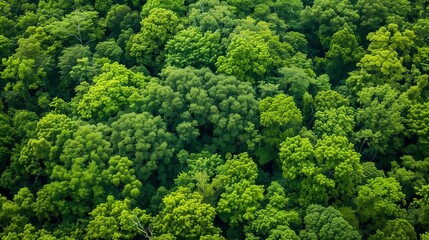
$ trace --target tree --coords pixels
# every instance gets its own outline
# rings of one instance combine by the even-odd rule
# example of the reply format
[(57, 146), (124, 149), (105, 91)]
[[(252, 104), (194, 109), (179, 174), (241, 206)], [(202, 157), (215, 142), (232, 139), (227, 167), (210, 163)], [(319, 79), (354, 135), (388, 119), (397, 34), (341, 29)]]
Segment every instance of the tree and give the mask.
[(228, 47), (226, 56), (220, 56), (216, 63), (218, 73), (223, 73), (237, 77), (239, 80), (253, 83), (265, 74), (273, 63), (270, 54), (269, 46), (264, 40), (261, 35), (249, 30), (244, 30), (235, 35), (231, 38), (231, 42)]
[(49, 220), (53, 217), (62, 217), (63, 221), (71, 220), (72, 221), (85, 215), (90, 211), (98, 204), (104, 201), (106, 192), (101, 173), (106, 166), (112, 152), (110, 143), (104, 139), (100, 127), (86, 125), (78, 128), (73, 134), (72, 138), (66, 141), (59, 159), (59, 163), (53, 168), (49, 183), (45, 184), (37, 193), (37, 198), (33, 205), (36, 216), (41, 220)]
[(418, 139), (417, 144), (422, 151), (425, 152), (426, 147), (429, 143), (429, 125), (428, 121), (429, 113), (429, 103), (419, 103), (411, 105), (408, 114), (406, 125), (408, 130), (412, 136), (416, 136)]
[(58, 63), (57, 65), (60, 69), (59, 73), (61, 74), (61, 81), (57, 89), (61, 89), (62, 95), (67, 101), (73, 94), (73, 90), (80, 82), (85, 79), (77, 79), (72, 77), (73, 72), (73, 68), (79, 64), (79, 59), (88, 58), (92, 56), (89, 46), (77, 45), (69, 47), (63, 49), (61, 54), (58, 59)]
[[(356, 23), (359, 18), (358, 12), (353, 7), (353, 6), (349, 0), (315, 0), (312, 6), (306, 6), (305, 8), (301, 13), (301, 17), (302, 23), (306, 28), (309, 33), (316, 33), (319, 41), (321, 45), (324, 49), (328, 49), (330, 43), (334, 33), (348, 26), (353, 32), (356, 28)], [(314, 42), (314, 40), (310, 38), (310, 42)]]
[(358, 195), (355, 200), (357, 207), (357, 214), (362, 224), (366, 225), (369, 231), (384, 227), (388, 220), (398, 218), (405, 217), (406, 212), (402, 207), (405, 202), (405, 195), (402, 191), (400, 184), (393, 178), (388, 178), (378, 177), (373, 179), (368, 180), (368, 183), (358, 188)]
[(329, 49), (326, 53), (323, 62), (325, 71), (330, 77), (333, 81), (333, 85), (337, 85), (341, 83), (347, 76), (347, 74), (355, 69), (357, 64), (361, 58), (365, 50), (360, 46), (357, 38), (354, 33), (351, 29), (346, 27), (334, 33), (330, 42)]
[(332, 207), (328, 207), (326, 208), (319, 205), (311, 205), (307, 208), (305, 218), (304, 216), (305, 229), (301, 231), (299, 235), (301, 239), (357, 239), (361, 239), (361, 237), (357, 230), (352, 227), (342, 216), (340, 212)]
[(187, 166), (183, 168), (187, 171), (185, 172), (181, 172), (175, 180), (175, 184), (180, 187), (184, 187), (188, 188), (193, 191), (200, 193), (204, 198), (204, 202), (211, 204), (213, 206), (215, 206), (218, 199), (217, 199), (220, 193), (219, 191), (222, 187), (222, 181), (216, 180), (214, 180), (219, 167), (224, 164), (224, 159), (217, 154), (211, 154), (208, 152), (203, 152), (196, 154), (192, 153), (190, 154), (183, 150), (178, 154), (178, 158), (181, 163)]
[(412, 221), (413, 222), (416, 229), (420, 229), (424, 231), (424, 230), (428, 228), (429, 224), (429, 219), (428, 215), (429, 211), (429, 184), (427, 184), (420, 187), (416, 188), (416, 194), (417, 196), (410, 205), (409, 217)]
[(372, 236), (369, 238), (370, 240), (385, 239), (389, 240), (392, 239), (398, 239), (417, 240), (417, 237), (413, 227), (407, 220), (398, 218), (393, 220), (389, 220), (383, 230), (377, 230), (376, 234)]
[(267, 146), (264, 146), (261, 152), (261, 163), (264, 164), (276, 157), (270, 155), (271, 152), (275, 152), (275, 149), (278, 149), (280, 144), (286, 137), (290, 137), (296, 134), (300, 129), (302, 121), (302, 115), (300, 110), (296, 106), (292, 97), (284, 94), (279, 94), (274, 97), (269, 97), (265, 98), (261, 101), (259, 106), (260, 116), (260, 122), (263, 127), (262, 132), (263, 140)]
[(193, 192), (186, 188), (180, 188), (163, 198), (163, 202), (164, 206), (157, 216), (156, 215), (152, 221), (152, 227), (155, 234), (159, 235), (168, 233), (179, 238), (196, 239), (202, 236), (220, 233), (220, 229), (216, 228), (213, 223), (216, 213), (215, 209), (207, 203), (203, 203), (203, 198), (199, 193)]
[(245, 179), (231, 185), (227, 185), (225, 188), (225, 192), (221, 194), (221, 196), (217, 206), (217, 210), (221, 220), (228, 223), (232, 226), (237, 226), (245, 221), (252, 221), (256, 217), (255, 213), (263, 199), (263, 194), (264, 190), (262, 186), (253, 184), (249, 181)]
[(3, 172), (6, 167), (8, 163), (8, 159), (9, 159), (12, 153), (12, 148), (16, 140), (16, 132), (12, 125), (12, 121), (8, 115), (1, 113), (0, 114), (0, 167), (0, 172)]
[(331, 135), (343, 136), (352, 139), (354, 131), (355, 123), (355, 112), (353, 108), (344, 106), (337, 108), (331, 108), (324, 111), (317, 111), (315, 115), (315, 120), (313, 129), (316, 134), (320, 137), (324, 135), (324, 134)]
[(197, 27), (190, 27), (177, 33), (174, 38), (168, 41), (165, 47), (167, 65), (183, 68), (187, 66), (192, 66), (197, 68), (206, 67), (210, 67), (214, 70), (214, 65), (221, 52), (221, 47), (220, 43), (221, 37), (218, 31), (212, 33), (209, 31), (202, 33)]
[(341, 202), (349, 202), (356, 192), (357, 187), (363, 179), (363, 174), (360, 162), (359, 154), (354, 151), (354, 147), (345, 137), (332, 135), (324, 135), (314, 146), (307, 137), (298, 136), (286, 139), (281, 145), (279, 156), (284, 178), (290, 181), (291, 190), (295, 192), (298, 196), (298, 203), (303, 206), (313, 203), (327, 205), (329, 198)]
[(278, 72), (281, 77), (279, 78), (277, 82), (282, 90), (296, 99), (294, 100), (301, 100), (304, 94), (309, 90), (310, 86), (316, 85), (316, 79), (312, 76), (304, 69), (298, 67), (292, 66), (294, 67), (284, 67), (279, 69)]
[(162, 67), (164, 60), (164, 54), (165, 56), (164, 48), (167, 41), (183, 28), (177, 15), (172, 11), (161, 8), (155, 8), (150, 11), (149, 16), (143, 19), (141, 23), (141, 30), (132, 38), (131, 43), (130, 55), (135, 58), (138, 62), (151, 68), (153, 72), (158, 72)]
[(406, 110), (408, 104), (408, 100), (405, 95), (400, 95), (400, 93), (389, 85), (385, 84), (374, 87), (367, 87), (358, 93), (358, 101), (361, 107), (357, 110), (356, 117), (357, 122), (360, 128), (356, 133), (356, 138), (362, 141), (361, 148), (366, 144), (368, 144), (370, 153), (372, 153), (374, 158), (378, 152), (384, 154), (394, 151), (402, 146), (402, 139), (400, 136), (405, 129), (405, 120), (402, 113)]
[(128, 5), (114, 4), (116, 5), (112, 5), (107, 13), (106, 18), (106, 22), (107, 28), (111, 34), (112, 37), (118, 36), (120, 34), (121, 30), (121, 24), (125, 21), (126, 17), (130, 14), (132, 10), (131, 9)]
[(189, 5), (189, 12), (188, 17), (190, 26), (192, 26), (200, 28), (201, 32), (215, 32), (219, 30), (222, 38), (230, 36), (229, 35), (238, 23), (236, 16), (233, 12), (233, 8), (225, 2), (217, 0), (200, 0), (195, 3)]
[(144, 77), (142, 73), (135, 73), (129, 70), (124, 66), (117, 63), (105, 64), (102, 69), (102, 73), (96, 76), (93, 81), (94, 85), (90, 87), (89, 91), (83, 95), (78, 104), (77, 111), (84, 119), (105, 120), (116, 115), (120, 111), (125, 109), (128, 105), (127, 99), (143, 85)]
[(90, 8), (88, 10), (83, 8), (79, 8), (70, 13), (63, 17), (61, 21), (55, 22), (47, 26), (48, 31), (58, 38), (70, 44), (77, 43), (83, 45), (93, 42), (103, 37), (105, 29), (105, 25), (104, 21), (101, 21), (98, 15), (98, 12)]
[(374, 87), (379, 85), (388, 84), (397, 89), (402, 90), (401, 86), (408, 71), (407, 66), (409, 66), (412, 58), (411, 53), (415, 45), (414, 41), (416, 37), (414, 32), (408, 29), (403, 31), (400, 30), (398, 24), (389, 24), (388, 26), (382, 27), (374, 33), (367, 34), (367, 38), (370, 42), (367, 53), (363, 56), (357, 65), (358, 69), (350, 74), (350, 77), (346, 80), (346, 84), (354, 94), (366, 87)]
[(349, 142), (347, 138), (333, 135), (329, 136), (324, 135), (317, 143), (316, 142), (314, 155), (325, 176), (333, 178), (335, 182), (335, 188), (330, 192), (330, 196), (335, 199), (345, 202), (349, 202), (354, 196), (364, 176), (362, 170), (360, 163), (360, 154), (355, 151), (353, 144)]
[(242, 83), (234, 77), (213, 74), (208, 68), (199, 69), (189, 68), (181, 69), (173, 67), (168, 67), (161, 73), (162, 81), (154, 80), (144, 90), (141, 95), (136, 95), (130, 99), (132, 108), (136, 111), (147, 111), (154, 115), (160, 115), (168, 125), (168, 129), (174, 129), (186, 150), (197, 152), (204, 150), (217, 151), (221, 153), (236, 152), (240, 149), (255, 148), (256, 143), (259, 142), (259, 136), (254, 123), (258, 117), (257, 112), (258, 105), (255, 96), (255, 91), (249, 83)]
[(138, 208), (132, 208), (129, 199), (121, 200), (116, 200), (113, 196), (109, 195), (106, 202), (100, 204), (93, 210), (89, 214), (90, 218), (85, 239), (132, 239), (140, 234), (140, 227), (145, 226), (150, 221), (151, 217), (145, 211)]
[(0, 223), (2, 227), (2, 232), (0, 233), (0, 237), (5, 238), (9, 235), (13, 240), (12, 236), (17, 234), (23, 232), (27, 224), (30, 223), (30, 219), (32, 214), (32, 204), (34, 200), (34, 196), (27, 187), (25, 187), (20, 189), (13, 197), (13, 201), (9, 200), (4, 196), (0, 194)]
[(245, 221), (252, 221), (255, 217), (255, 213), (264, 197), (263, 194), (264, 190), (263, 187), (255, 184), (258, 174), (257, 166), (247, 153), (242, 153), (226, 160), (225, 164), (217, 168), (217, 175), (213, 182), (219, 181), (223, 191), (217, 204), (217, 210), (222, 221), (227, 222), (232, 226), (236, 226)]
[(415, 189), (419, 188), (426, 184), (429, 176), (428, 172), (429, 164), (429, 158), (425, 158), (420, 160), (416, 159), (408, 155), (406, 155), (402, 157), (401, 156), (400, 161), (391, 161), (391, 170), (388, 175), (395, 178), (403, 187), (403, 191), (406, 195), (406, 200), (410, 202), (414, 196), (415, 198)]
[(114, 151), (121, 156), (129, 158), (133, 163), (137, 178), (144, 183), (150, 177), (155, 170), (158, 170), (158, 178), (165, 180), (167, 179), (167, 172), (173, 171), (173, 164), (171, 160), (175, 151), (175, 137), (168, 131), (165, 123), (159, 116), (153, 117), (150, 113), (145, 112), (140, 114), (134, 113), (122, 114), (117, 120), (111, 124), (112, 133), (110, 139)]
[(53, 37), (48, 35), (43, 27), (36, 27), (32, 26), (27, 29), (27, 33), (28, 37), (23, 37), (18, 40), (18, 48), (15, 50), (14, 54), (2, 60), (2, 64), (5, 68), (0, 72), (1, 78), (7, 82), (4, 88), (5, 93), (4, 96), (7, 103), (12, 106), (19, 108), (25, 104), (35, 110), (37, 107), (35, 99), (36, 97), (36, 93), (53, 89), (48, 80), (48, 74), (54, 67), (54, 60), (52, 56), (56, 48)]
[(293, 211), (287, 211), (283, 209), (287, 206), (289, 200), (286, 196), (284, 188), (277, 182), (273, 181), (267, 189), (267, 192), (265, 196), (265, 201), (269, 201), (265, 208), (260, 209), (256, 211), (254, 220), (249, 222), (249, 223), (245, 228), (246, 233), (252, 233), (256, 236), (264, 238), (272, 239), (280, 234), (285, 234), (296, 235), (294, 231), (289, 228), (299, 224), (301, 220), (297, 212)]
[[(118, 196), (125, 198), (130, 198), (133, 204), (136, 198), (137, 199), (141, 196), (141, 192), (142, 184), (137, 178), (135, 174), (135, 170), (133, 168), (133, 162), (126, 157), (114, 156), (109, 159), (108, 165), (108, 169), (102, 171), (102, 178), (105, 179), (106, 185), (110, 185), (113, 184), (116, 189), (108, 191)], [(115, 193), (121, 188), (123, 189), (120, 195)]]
[(94, 55), (96, 57), (101, 57), (99, 58), (105, 57), (109, 59), (114, 62), (120, 62), (122, 58), (123, 51), (122, 50), (113, 39), (109, 39), (109, 40), (101, 42), (99, 42), (96, 46), (96, 51)]
[(141, 13), (141, 17), (144, 18), (150, 15), (151, 10), (155, 8), (161, 8), (173, 11), (173, 12), (179, 16), (181, 16), (185, 15), (186, 11), (185, 2), (184, 0), (170, 0), (166, 1), (154, 0), (148, 0), (143, 6)]
[(304, 8), (303, 4), (301, 0), (295, 0), (291, 1), (283, 0), (275, 0), (271, 6), (273, 8), (273, 12), (277, 14), (279, 18), (285, 21), (290, 28), (296, 30), (300, 28), (300, 14), (301, 12)]
[(347, 107), (349, 104), (349, 100), (335, 90), (327, 90), (325, 91), (321, 91), (315, 96), (315, 100), (316, 110), (319, 112), (323, 112), (332, 109), (338, 109), (342, 107)]
[(365, 0), (358, 0), (355, 7), (359, 12), (360, 20), (360, 24), (362, 28), (364, 37), (368, 32), (373, 31), (377, 29), (381, 26), (386, 25), (386, 23), (397, 23), (401, 24), (406, 21), (406, 19), (411, 12), (411, 6), (410, 1), (406, 0), (402, 0), (394, 2), (386, 1), (380, 1), (376, 2)]

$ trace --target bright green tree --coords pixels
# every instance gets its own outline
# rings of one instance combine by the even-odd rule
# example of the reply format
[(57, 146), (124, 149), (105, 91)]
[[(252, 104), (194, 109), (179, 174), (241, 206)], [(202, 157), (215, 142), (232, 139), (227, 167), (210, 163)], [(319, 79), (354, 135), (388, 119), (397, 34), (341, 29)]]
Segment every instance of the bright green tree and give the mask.
[(269, 68), (273, 63), (270, 54), (269, 45), (264, 40), (262, 36), (256, 32), (244, 30), (233, 36), (227, 50), (226, 56), (220, 56), (216, 63), (218, 73), (224, 73), (228, 75), (232, 75), (243, 81), (254, 83), (259, 78), (263, 76), (269, 69)]
[(362, 224), (366, 224), (368, 230), (374, 230), (384, 227), (388, 220), (398, 218), (405, 217), (406, 213), (402, 206), (405, 202), (405, 194), (401, 191), (402, 189), (399, 183), (393, 178), (389, 178), (377, 177), (377, 178), (368, 180), (368, 183), (358, 188), (358, 195), (355, 200), (357, 207), (357, 214)]
[(284, 188), (277, 182), (273, 181), (267, 189), (267, 192), (264, 199), (269, 201), (265, 208), (257, 210), (255, 214), (255, 219), (248, 224), (245, 228), (246, 233), (250, 232), (259, 237), (264, 238), (271, 237), (267, 239), (269, 239), (274, 237), (279, 232), (288, 232), (292, 231), (294, 235), (295, 233), (288, 227), (294, 226), (301, 222), (301, 220), (298, 213), (294, 211), (287, 211), (283, 209), (287, 206), (289, 200), (286, 196)]
[(139, 235), (140, 228), (145, 226), (150, 221), (151, 217), (145, 211), (138, 208), (132, 208), (129, 199), (121, 200), (115, 200), (114, 196), (109, 195), (106, 202), (100, 204), (93, 210), (89, 213), (90, 217), (89, 223), (87, 227), (87, 231), (85, 239), (132, 239)]
[(143, 6), (141, 13), (141, 17), (144, 18), (150, 15), (150, 11), (155, 8), (161, 8), (173, 11), (174, 12), (179, 16), (183, 16), (186, 11), (185, 2), (184, 0), (169, 0), (165, 1), (157, 0), (148, 0)]
[(225, 192), (221, 194), (221, 196), (217, 206), (217, 210), (221, 220), (228, 223), (232, 226), (237, 226), (246, 221), (250, 221), (254, 220), (256, 216), (255, 213), (264, 197), (263, 196), (264, 191), (263, 186), (253, 184), (249, 181), (245, 179), (231, 185), (227, 185), (225, 188)]
[(337, 108), (331, 108), (324, 111), (317, 111), (315, 115), (315, 120), (313, 129), (316, 134), (320, 137), (325, 134), (330, 135), (344, 136), (350, 139), (352, 138), (354, 132), (355, 122), (355, 112), (353, 108), (344, 106)]
[(300, 129), (302, 121), (302, 115), (300, 109), (297, 108), (293, 98), (284, 94), (279, 94), (274, 97), (269, 97), (265, 98), (261, 101), (259, 106), (260, 116), (260, 124), (264, 127), (261, 132), (266, 146), (263, 146), (261, 151), (258, 151), (260, 155), (260, 160), (262, 164), (267, 162), (277, 157), (271, 155), (275, 150), (279, 148), (280, 143), (287, 137), (294, 136)]
[(174, 38), (167, 42), (165, 48), (167, 65), (185, 68), (187, 66), (192, 66), (197, 68), (204, 67), (210, 67), (213, 69), (216, 61), (221, 52), (221, 47), (220, 43), (221, 37), (218, 31), (213, 33), (209, 31), (202, 33), (197, 27), (191, 27), (177, 33)]
[(178, 32), (183, 28), (179, 18), (173, 11), (160, 8), (155, 8), (150, 11), (149, 16), (143, 19), (141, 23), (141, 30), (133, 37), (129, 54), (133, 57), (140, 63), (151, 68), (157, 72), (161, 69), (164, 61), (165, 55), (164, 47), (168, 40), (172, 38)]
[(227, 222), (232, 226), (236, 226), (245, 221), (251, 221), (256, 217), (255, 213), (264, 197), (263, 194), (264, 191), (263, 186), (255, 185), (255, 182), (258, 175), (257, 166), (253, 160), (247, 153), (242, 153), (226, 160), (225, 164), (217, 168), (217, 175), (214, 181), (220, 182), (223, 192), (217, 205), (217, 210), (222, 221)]
[(216, 212), (214, 208), (208, 204), (203, 202), (203, 196), (196, 192), (193, 192), (186, 188), (180, 188), (163, 198), (163, 209), (153, 218), (151, 225), (156, 235), (167, 234), (169, 233), (179, 238), (193, 239), (197, 239), (201, 236), (220, 233), (220, 229), (219, 229), (213, 225), (213, 221), (216, 215)]
[(144, 76), (140, 73), (135, 73), (128, 69), (124, 66), (117, 63), (105, 64), (102, 69), (102, 73), (95, 77), (93, 81), (94, 85), (90, 87), (88, 92), (83, 95), (78, 104), (77, 111), (84, 119), (105, 120), (116, 115), (119, 111), (124, 110), (128, 105), (128, 97), (139, 90), (137, 89), (144, 85)]

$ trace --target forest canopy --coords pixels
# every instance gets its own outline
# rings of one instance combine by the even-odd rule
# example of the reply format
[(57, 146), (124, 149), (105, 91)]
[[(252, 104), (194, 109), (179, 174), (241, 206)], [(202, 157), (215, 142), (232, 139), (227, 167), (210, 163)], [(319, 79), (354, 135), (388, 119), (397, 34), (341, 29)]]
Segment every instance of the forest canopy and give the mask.
[(309, 240), (390, 239), (429, 240), (429, 0), (91, 0), (87, 1), (49, 0), (0, 0), (0, 239), (24, 239), (214, 239), (298, 239)]

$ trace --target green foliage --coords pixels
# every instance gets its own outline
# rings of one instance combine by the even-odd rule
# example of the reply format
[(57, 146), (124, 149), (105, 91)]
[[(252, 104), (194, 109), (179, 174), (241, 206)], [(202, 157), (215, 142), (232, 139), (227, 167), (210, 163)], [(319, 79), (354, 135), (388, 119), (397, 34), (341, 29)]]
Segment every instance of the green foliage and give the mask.
[(402, 0), (393, 2), (384, 0), (375, 2), (368, 0), (358, 0), (356, 4), (356, 9), (359, 10), (360, 20), (360, 24), (363, 28), (365, 30), (364, 33), (375, 30), (387, 23), (403, 23), (411, 11), (411, 6), (410, 1), (406, 0)]
[(198, 68), (205, 66), (214, 66), (215, 63), (221, 51), (221, 47), (220, 43), (221, 37), (218, 31), (213, 33), (208, 31), (203, 33), (197, 28), (191, 27), (177, 33), (174, 38), (168, 41), (165, 47), (167, 65), (183, 68), (187, 66), (192, 66)]
[(113, 184), (116, 189), (123, 187), (123, 189), (121, 193), (122, 197), (127, 198), (125, 197), (137, 199), (140, 195), (142, 184), (136, 177), (135, 172), (133, 168), (133, 162), (126, 157), (115, 156), (111, 157), (108, 163), (109, 167), (102, 172), (102, 177), (107, 180), (107, 184)]
[(376, 177), (376, 178), (368, 180), (368, 183), (358, 188), (358, 195), (355, 200), (356, 204), (358, 208), (357, 211), (361, 223), (368, 223), (368, 229), (371, 230), (378, 229), (385, 226), (386, 222), (390, 219), (405, 217), (406, 213), (402, 206), (405, 202), (405, 196), (401, 191), (401, 187), (397, 181), (393, 178)]
[(231, 226), (236, 226), (245, 221), (252, 221), (255, 217), (255, 212), (260, 205), (260, 203), (263, 199), (263, 194), (264, 190), (262, 186), (252, 184), (249, 180), (243, 179), (241, 181), (225, 187), (225, 192), (221, 194), (220, 200), (219, 200), (217, 208), (218, 213), (223, 222), (228, 222)]
[(89, 0), (0, 0), (0, 239), (250, 239), (428, 239), (429, 219), (429, 5), (427, 0), (268, 0)]
[(141, 21), (141, 31), (133, 37), (131, 44), (130, 55), (136, 59), (138, 63), (148, 66), (158, 71), (161, 69), (160, 66), (164, 60), (165, 54), (164, 49), (165, 45), (169, 39), (173, 38), (173, 36), (183, 28), (177, 15), (172, 11), (161, 8), (155, 8), (150, 11), (148, 16)]
[(189, 5), (189, 14), (188, 18), (190, 26), (201, 28), (201, 32), (208, 32), (206, 31), (214, 32), (218, 30), (220, 31), (222, 37), (227, 37), (232, 31), (238, 23), (235, 15), (233, 12), (233, 8), (223, 1), (215, 0), (200, 0), (195, 3)]
[(100, 57), (100, 58), (104, 57), (109, 59), (113, 61), (114, 62), (120, 62), (121, 58), (122, 58), (123, 52), (122, 50), (113, 39), (110, 39), (110, 40), (98, 43), (96, 47), (95, 57)]
[(324, 135), (314, 146), (308, 138), (299, 136), (291, 138), (287, 138), (281, 145), (279, 156), (283, 172), (283, 177), (293, 182), (291, 185), (293, 190), (299, 192), (299, 197), (298, 201), (300, 205), (307, 205), (312, 203), (327, 204), (329, 197), (339, 201), (349, 202), (356, 192), (357, 187), (361, 182), (364, 177), (360, 163), (359, 154), (354, 151), (353, 146), (345, 137), (333, 135)]
[(356, 23), (359, 18), (359, 14), (357, 12), (353, 7), (352, 3), (348, 0), (315, 0), (312, 6), (306, 6), (304, 10), (301, 12), (301, 16), (302, 22), (308, 29), (307, 31), (314, 30), (322, 46), (327, 50), (331, 41), (331, 40), (334, 33), (346, 27), (352, 28), (352, 30), (356, 29)]
[(24, 231), (24, 229), (29, 222), (30, 218), (32, 214), (32, 204), (34, 200), (34, 196), (27, 187), (25, 187), (20, 189), (14, 196), (13, 201), (9, 200), (4, 196), (0, 195), (0, 221), (2, 228), (2, 233), (0, 233), (0, 236), (2, 239), (9, 235), (13, 240), (12, 236)]
[(49, 36), (43, 27), (30, 26), (26, 31), (26, 37), (23, 37), (18, 40), (18, 48), (16, 48), (15, 52), (7, 58), (2, 58), (2, 64), (4, 67), (0, 73), (2, 79), (7, 81), (4, 90), (7, 94), (5, 96), (6, 102), (12, 106), (19, 107), (23, 105), (20, 100), (25, 102), (30, 109), (34, 107), (35, 104), (34, 99), (35, 92), (44, 88), (53, 88), (48, 83), (47, 75), (54, 67), (54, 60), (53, 56), (56, 46), (52, 36)]
[(288, 204), (288, 198), (286, 198), (284, 188), (277, 182), (273, 181), (269, 187), (267, 188), (267, 192), (265, 198), (268, 202), (267, 206), (263, 209), (257, 210), (255, 214), (256, 216), (254, 220), (250, 222), (245, 228), (247, 233), (250, 232), (254, 233), (258, 237), (272, 239), (280, 234), (285, 234), (285, 237), (289, 235), (297, 235), (288, 227), (298, 224), (301, 220), (297, 212), (293, 211), (289, 211), (283, 210)]
[(363, 56), (357, 66), (359, 69), (356, 71), (351, 73), (349, 78), (346, 81), (348, 87), (352, 89), (356, 93), (365, 87), (373, 87), (387, 83), (399, 89), (399, 84), (401, 84), (407, 73), (407, 66), (411, 60), (411, 54), (414, 45), (415, 33), (410, 30), (401, 31), (397, 24), (389, 24), (388, 26), (379, 28), (380, 29), (373, 33), (368, 34), (367, 38), (370, 42), (367, 53)]
[(151, 217), (145, 211), (138, 208), (132, 209), (129, 199), (121, 200), (115, 200), (113, 196), (107, 196), (107, 202), (99, 204), (96, 208), (89, 213), (90, 218), (85, 239), (132, 239), (139, 235), (139, 227), (145, 226), (150, 221)]
[(301, 231), (299, 235), (301, 239), (361, 239), (359, 232), (355, 229), (342, 217), (341, 213), (332, 207), (328, 207), (326, 208), (319, 205), (311, 205), (306, 209), (306, 214), (304, 218), (305, 229)]
[(413, 227), (407, 220), (397, 218), (397, 219), (388, 221), (387, 224), (382, 231), (378, 230), (377, 229), (377, 233), (369, 238), (371, 240), (384, 239), (388, 240), (392, 239), (400, 239), (417, 240), (417, 237)]
[(366, 182), (370, 179), (376, 178), (379, 177), (386, 177), (384, 171), (379, 169), (375, 166), (374, 162), (364, 162), (363, 164), (362, 162), (362, 167), (364, 175), (365, 181)]
[(2, 172), (7, 165), (7, 160), (10, 156), (12, 152), (12, 148), (14, 143), (15, 143), (16, 134), (16, 130), (13, 128), (12, 121), (8, 115), (4, 114), (0, 114), (0, 167), (0, 172)]
[(339, 108), (331, 108), (327, 110), (323, 111), (317, 111), (315, 115), (314, 130), (319, 137), (325, 134), (330, 135), (344, 136), (350, 139), (354, 133), (355, 119), (354, 114), (355, 116), (354, 108), (344, 106)]
[(185, 13), (185, 9), (184, 0), (170, 0), (166, 1), (156, 0), (148, 0), (143, 6), (141, 13), (141, 17), (144, 18), (150, 15), (151, 10), (155, 8), (161, 8), (173, 11), (174, 12), (179, 16), (181, 16)]
[(268, 69), (273, 63), (268, 44), (264, 40), (261, 35), (255, 32), (247, 30), (243, 30), (238, 34), (234, 35), (228, 47), (226, 56), (219, 57), (216, 63), (218, 73), (223, 73), (237, 77), (237, 79), (253, 83), (255, 82), (255, 76), (260, 77), (264, 75), (268, 70)]
[(336, 91), (332, 90), (328, 90), (326, 91), (321, 91), (316, 95), (315, 100), (316, 110), (322, 112), (331, 109), (338, 109), (344, 106), (348, 106), (349, 105), (349, 101), (342, 95)]
[(420, 103), (411, 105), (408, 113), (407, 122), (407, 129), (413, 136), (417, 136), (418, 140), (418, 145), (420, 145), (422, 150), (426, 148), (424, 147), (429, 145), (429, 121), (428, 123), (429, 116), (429, 103), (426, 102), (422, 104)]
[(86, 45), (90, 42), (95, 41), (103, 37), (105, 29), (105, 22), (99, 18), (98, 12), (91, 9), (87, 10), (82, 8), (83, 9), (77, 9), (63, 17), (61, 21), (54, 22), (47, 26), (49, 32), (50, 32), (57, 38), (70, 43), (70, 44), (77, 43), (82, 45)]
[(359, 44), (357, 38), (353, 32), (350, 28), (344, 28), (339, 30), (333, 34), (332, 39), (329, 46), (329, 49), (326, 53), (324, 61), (324, 68), (327, 74), (337, 83), (346, 78), (347, 77), (347, 73), (355, 69), (356, 65), (362, 57), (364, 50)]
[(153, 232), (158, 235), (165, 234), (171, 234), (179, 238), (196, 239), (201, 236), (219, 233), (220, 230), (213, 225), (213, 221), (216, 213), (214, 208), (208, 204), (202, 202), (203, 198), (199, 193), (193, 192), (186, 188), (179, 188), (179, 189), (164, 197), (163, 202), (164, 207), (152, 221)]
[(316, 85), (316, 80), (310, 75), (304, 69), (296, 67), (285, 67), (278, 70), (278, 71), (281, 76), (278, 81), (280, 88), (284, 90), (287, 93), (292, 96), (296, 99), (301, 99), (308, 90), (310, 86)]
[(259, 139), (258, 133), (254, 123), (257, 118), (258, 103), (255, 98), (255, 93), (250, 84), (240, 82), (236, 78), (223, 75), (216, 75), (206, 68), (197, 70), (189, 67), (184, 69), (169, 67), (162, 72), (162, 82), (155, 81), (148, 83), (148, 87), (143, 91), (142, 96), (136, 95), (131, 101), (132, 108), (142, 109), (136, 111), (147, 111), (155, 115), (160, 115), (166, 122), (170, 129), (175, 129), (181, 142), (185, 146), (185, 150), (201, 151), (202, 146), (207, 150), (216, 149), (222, 153), (235, 152), (239, 149), (254, 148)]
[(158, 170), (160, 178), (165, 178), (166, 169), (162, 170), (170, 165), (172, 156), (175, 151), (175, 140), (173, 135), (166, 130), (166, 125), (159, 116), (153, 117), (150, 113), (145, 112), (140, 114), (135, 113), (123, 114), (116, 121), (111, 124), (112, 131), (110, 139), (114, 151), (120, 155), (128, 157), (132, 161), (136, 175), (140, 181), (144, 182), (152, 175), (153, 171)]
[(418, 188), (416, 188), (416, 194), (418, 197), (414, 199), (414, 200), (411, 204), (411, 209), (410, 207), (411, 212), (410, 215), (413, 220), (414, 224), (419, 226), (423, 229), (427, 229), (429, 225), (429, 219), (428, 215), (429, 211), (429, 183)]
[(364, 89), (358, 93), (359, 98), (358, 101), (361, 106), (357, 111), (356, 116), (357, 123), (362, 127), (356, 132), (356, 138), (362, 141), (362, 145), (367, 143), (370, 151), (377, 153), (378, 152), (385, 153), (396, 149), (402, 146), (401, 138), (399, 136), (405, 129), (405, 118), (402, 116), (409, 103), (407, 98), (389, 85), (385, 84), (374, 87), (369, 87)]
[(264, 99), (260, 102), (259, 108), (260, 114), (260, 121), (261, 125), (266, 128), (263, 131), (265, 141), (272, 145), (278, 146), (286, 137), (297, 133), (301, 126), (302, 120), (302, 115), (300, 109), (297, 108), (293, 99), (293, 98), (284, 94), (280, 94), (274, 97), (268, 97)]
[(77, 109), (78, 113), (85, 119), (104, 120), (108, 119), (110, 117), (114, 117), (119, 111), (124, 110), (128, 105), (127, 100), (129, 96), (138, 91), (138, 88), (144, 84), (144, 76), (140, 73), (135, 73), (129, 70), (124, 66), (117, 63), (105, 64), (102, 69), (102, 73), (98, 75), (93, 79), (94, 85), (90, 87), (87, 93), (83, 95), (82, 99), (79, 101)]

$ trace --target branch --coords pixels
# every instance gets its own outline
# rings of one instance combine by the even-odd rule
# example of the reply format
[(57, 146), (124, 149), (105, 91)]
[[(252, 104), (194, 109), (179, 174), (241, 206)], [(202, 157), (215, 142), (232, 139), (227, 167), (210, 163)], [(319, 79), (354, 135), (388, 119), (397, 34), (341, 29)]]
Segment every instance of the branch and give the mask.
[(130, 219), (135, 225), (137, 228), (139, 232), (143, 233), (144, 237), (150, 240), (151, 239), (153, 238), (153, 232), (151, 227), (149, 225), (147, 228), (143, 226), (137, 216), (133, 215)]

